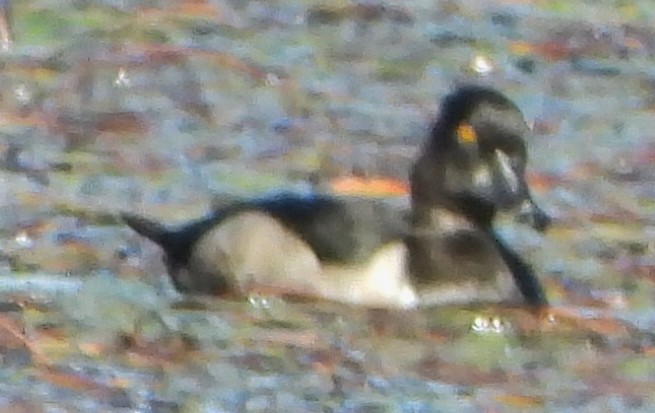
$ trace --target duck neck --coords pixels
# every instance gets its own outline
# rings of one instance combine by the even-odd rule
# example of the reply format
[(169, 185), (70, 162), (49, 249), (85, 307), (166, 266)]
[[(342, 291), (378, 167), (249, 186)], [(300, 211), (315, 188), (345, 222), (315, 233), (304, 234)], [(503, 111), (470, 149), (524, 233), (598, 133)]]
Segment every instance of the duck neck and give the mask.
[(420, 157), (414, 166), (411, 176), (412, 212), (414, 226), (418, 228), (428, 228), (432, 229), (449, 228), (455, 222), (464, 227), (473, 227), (484, 230), (491, 230), (492, 223), (496, 210), (490, 202), (478, 198), (456, 193), (450, 193), (444, 186), (445, 163), (432, 151), (428, 151)]
[(452, 208), (436, 205), (419, 205), (415, 204), (412, 208), (412, 223), (415, 229), (428, 229), (432, 231), (437, 231), (441, 230), (449, 232), (459, 229), (479, 230), (485, 232), (493, 232), (490, 219), (480, 219), (478, 215), (468, 214)]

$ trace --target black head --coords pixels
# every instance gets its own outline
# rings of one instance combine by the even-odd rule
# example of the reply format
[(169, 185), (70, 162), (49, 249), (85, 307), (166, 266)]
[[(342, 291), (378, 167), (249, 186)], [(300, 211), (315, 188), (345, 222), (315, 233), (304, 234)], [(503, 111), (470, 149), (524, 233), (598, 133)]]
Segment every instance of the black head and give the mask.
[(419, 161), (415, 165), (412, 178), (414, 205), (424, 205), (428, 207), (444, 207), (457, 212), (462, 212), (482, 225), (489, 225), (497, 210), (520, 210), (523, 217), (539, 230), (546, 229), (550, 219), (533, 202), (524, 176), (527, 159), (527, 152), (524, 139), (531, 132), (518, 108), (505, 96), (493, 89), (475, 86), (466, 86), (457, 89), (443, 99), (439, 117), (433, 127), (430, 138)]

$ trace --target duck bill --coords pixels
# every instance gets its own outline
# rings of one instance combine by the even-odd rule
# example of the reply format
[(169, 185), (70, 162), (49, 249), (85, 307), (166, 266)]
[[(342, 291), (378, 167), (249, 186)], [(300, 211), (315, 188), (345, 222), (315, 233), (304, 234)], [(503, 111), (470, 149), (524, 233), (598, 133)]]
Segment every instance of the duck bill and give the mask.
[(551, 223), (551, 219), (549, 215), (544, 212), (529, 196), (521, 205), (517, 217), (517, 221), (529, 225), (539, 232), (543, 232), (548, 229)]
[(522, 173), (517, 172), (510, 164), (507, 155), (500, 151), (496, 151), (496, 169), (494, 187), (496, 191), (495, 197), (497, 202), (497, 206), (501, 209), (512, 210), (518, 206), (517, 220), (522, 223), (530, 225), (537, 231), (542, 232), (548, 228), (551, 222), (551, 218), (535, 203), (531, 196), (529, 188)]
[(539, 207), (533, 200), (527, 187), (525, 185), (520, 193), (509, 193), (504, 191), (500, 194), (497, 194), (496, 200), (499, 200), (496, 204), (499, 209), (507, 211), (514, 215), (517, 222), (528, 225), (540, 232), (544, 232), (551, 224), (551, 217)]

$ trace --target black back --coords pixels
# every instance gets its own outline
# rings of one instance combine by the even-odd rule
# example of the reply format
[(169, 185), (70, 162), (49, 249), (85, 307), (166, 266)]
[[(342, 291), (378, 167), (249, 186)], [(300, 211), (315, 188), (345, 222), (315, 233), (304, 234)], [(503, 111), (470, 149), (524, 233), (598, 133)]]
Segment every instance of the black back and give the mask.
[(325, 262), (354, 263), (366, 260), (376, 249), (388, 242), (399, 239), (409, 232), (409, 225), (403, 212), (377, 201), (365, 199), (343, 199), (319, 195), (305, 195), (289, 193), (281, 193), (270, 196), (247, 201), (236, 202), (216, 210), (208, 216), (176, 228), (167, 228), (148, 220), (128, 214), (123, 214), (123, 218), (130, 227), (159, 244), (165, 250), (169, 264), (175, 267), (187, 265), (196, 243), (210, 230), (223, 221), (236, 214), (251, 211), (262, 211), (275, 218), (305, 241), (315, 252), (320, 260)]

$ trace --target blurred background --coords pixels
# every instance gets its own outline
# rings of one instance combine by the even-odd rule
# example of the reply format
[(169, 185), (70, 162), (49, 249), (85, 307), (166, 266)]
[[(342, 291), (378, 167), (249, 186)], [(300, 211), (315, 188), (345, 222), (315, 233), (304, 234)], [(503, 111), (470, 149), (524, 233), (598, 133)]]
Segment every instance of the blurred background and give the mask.
[[(0, 409), (10, 412), (112, 411), (177, 412), (358, 412), (649, 411), (655, 400), (655, 314), (652, 307), (655, 296), (655, 143), (652, 125), (655, 120), (655, 11), (649, 1), (574, 2), (553, 0), (349, 1), (142, 0), (106, 1), (3, 0), (0, 21), (0, 353), (3, 364), (0, 382)], [(544, 235), (502, 221), (501, 234), (533, 264), (555, 308), (545, 316), (508, 308), (440, 308), (410, 312), (376, 311), (318, 302), (289, 303), (271, 297), (250, 297), (249, 301), (189, 300), (176, 294), (169, 285), (157, 248), (124, 228), (115, 214), (126, 209), (173, 223), (199, 217), (217, 202), (277, 190), (316, 190), (404, 200), (409, 166), (438, 111), (438, 100), (463, 81), (495, 86), (519, 105), (532, 128), (528, 179), (538, 202), (554, 219), (554, 227)]]

